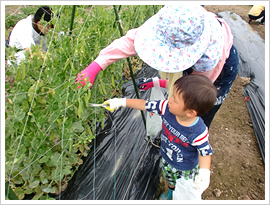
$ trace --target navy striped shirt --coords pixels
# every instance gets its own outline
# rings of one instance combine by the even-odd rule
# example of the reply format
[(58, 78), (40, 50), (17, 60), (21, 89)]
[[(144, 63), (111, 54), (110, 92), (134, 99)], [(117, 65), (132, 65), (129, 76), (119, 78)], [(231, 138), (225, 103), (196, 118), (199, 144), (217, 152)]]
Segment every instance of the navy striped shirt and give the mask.
[(175, 168), (179, 170), (190, 170), (196, 167), (199, 162), (198, 159), (198, 154), (204, 156), (211, 155), (213, 152), (208, 140), (209, 136), (208, 129), (201, 118), (199, 116), (196, 123), (188, 127), (182, 125), (178, 123), (175, 116), (169, 111), (168, 104), (168, 100), (159, 100), (155, 101), (146, 101), (146, 110), (153, 113), (160, 115), (162, 119), (161, 147), (160, 148), (161, 156), (170, 164)]

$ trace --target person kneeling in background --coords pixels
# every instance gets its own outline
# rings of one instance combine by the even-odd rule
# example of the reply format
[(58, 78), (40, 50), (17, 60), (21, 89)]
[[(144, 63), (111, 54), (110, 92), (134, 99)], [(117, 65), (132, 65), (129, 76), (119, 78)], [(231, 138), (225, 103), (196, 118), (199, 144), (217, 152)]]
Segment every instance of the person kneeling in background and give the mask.
[[(15, 26), (10, 34), (8, 41), (8, 45), (6, 46), (16, 47), (17, 51), (15, 55), (16, 60), (15, 64), (20, 64), (21, 60), (25, 59), (25, 51), (29, 49), (30, 55), (32, 54), (31, 49), (31, 45), (38, 45), (45, 50), (46, 50), (46, 40), (45, 36), (49, 29), (55, 27), (49, 22), (53, 19), (53, 14), (51, 8), (47, 6), (41, 6), (36, 12), (34, 16), (30, 15), (26, 18), (19, 21)], [(43, 45), (41, 45), (41, 37), (44, 36)], [(8, 65), (12, 64), (11, 63), (9, 59), (8, 61)], [(43, 21), (47, 23), (46, 24), (41, 22)]]
[(250, 19), (248, 23), (250, 24), (252, 20), (256, 20), (262, 18), (260, 23), (258, 24), (260, 25), (264, 25), (265, 19), (265, 6), (263, 5), (254, 5), (251, 9), (248, 14), (249, 18)]

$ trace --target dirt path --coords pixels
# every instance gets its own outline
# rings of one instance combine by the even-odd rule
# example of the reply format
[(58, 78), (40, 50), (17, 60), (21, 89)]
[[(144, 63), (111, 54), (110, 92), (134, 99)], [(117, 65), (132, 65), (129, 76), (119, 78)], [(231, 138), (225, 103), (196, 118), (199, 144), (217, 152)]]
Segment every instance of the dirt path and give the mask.
[[(215, 152), (212, 158), (211, 174), (211, 182), (210, 186), (203, 194), (203, 199), (208, 200), (265, 200), (265, 171), (263, 162), (259, 150), (256, 138), (253, 129), (252, 124), (244, 99), (242, 91), (248, 80), (238, 76), (232, 86), (231, 90), (222, 106), (216, 115), (210, 127), (210, 142)], [(239, 15), (244, 20), (248, 23), (248, 18), (247, 14), (252, 6), (231, 6), (227, 5), (211, 6), (206, 5), (205, 8), (209, 11), (215, 12), (231, 11)], [(257, 21), (251, 22), (251, 27), (260, 34), (263, 39), (265, 39), (265, 26), (259, 26)]]

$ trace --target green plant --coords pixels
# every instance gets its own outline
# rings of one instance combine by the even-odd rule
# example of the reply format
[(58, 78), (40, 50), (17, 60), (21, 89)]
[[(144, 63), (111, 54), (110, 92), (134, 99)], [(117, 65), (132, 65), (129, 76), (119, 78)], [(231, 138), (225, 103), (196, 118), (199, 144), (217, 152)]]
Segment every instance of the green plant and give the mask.
[[(6, 29), (10, 27), (14, 27), (17, 22), (22, 19), (27, 17), (29, 15), (34, 15), (39, 6), (29, 6), (22, 5), (18, 6), (18, 8), (15, 6), (7, 6), (6, 5), (5, 10), (9, 13), (5, 15), (5, 27)], [(15, 11), (15, 12), (12, 11), (16, 10)]]
[[(55, 28), (47, 33), (47, 52), (43, 52), (38, 46), (32, 46), (32, 58), (26, 51), (26, 59), (21, 64), (8, 67), (5, 74), (13, 83), (6, 83), (7, 95), (5, 105), (5, 180), (9, 182), (10, 187), (7, 191), (11, 188), (19, 199), (23, 199), (31, 194), (32, 199), (52, 199), (50, 194), (58, 195), (62, 192), (79, 165), (83, 163), (82, 156), (87, 156), (89, 149), (88, 145), (95, 138), (96, 122), (104, 122), (106, 118), (103, 108), (91, 108), (87, 106), (89, 102), (101, 103), (105, 100), (121, 94), (122, 83), (121, 79), (124, 60), (120, 60), (111, 65), (104, 71), (99, 73), (91, 90), (89, 81), (83, 88), (76, 89), (75, 81), (77, 74), (96, 58), (101, 50), (111, 43), (114, 39), (119, 38), (119, 32), (115, 22), (113, 9), (106, 6), (77, 6), (76, 9), (72, 35), (68, 35), (72, 6), (57, 6), (52, 6), (55, 13), (61, 13), (61, 17), (53, 19)], [(121, 11), (124, 25), (129, 25), (126, 30), (136, 24), (129, 14), (130, 10), (139, 11), (141, 6), (128, 6)], [(6, 48), (6, 56), (9, 60), (14, 54), (14, 48)], [(146, 16), (139, 15), (138, 23), (142, 24)], [(153, 10), (152, 6), (142, 6), (144, 11)], [(64, 31), (66, 35), (58, 36), (59, 31)], [(150, 18), (152, 13), (148, 12)]]

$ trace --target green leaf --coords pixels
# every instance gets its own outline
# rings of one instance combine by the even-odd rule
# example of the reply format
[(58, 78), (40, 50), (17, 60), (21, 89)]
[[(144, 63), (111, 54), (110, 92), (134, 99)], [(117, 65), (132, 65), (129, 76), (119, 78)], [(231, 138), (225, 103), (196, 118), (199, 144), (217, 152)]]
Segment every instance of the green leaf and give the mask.
[(47, 188), (43, 188), (42, 191), (48, 193), (56, 193), (57, 192), (57, 188), (55, 187), (45, 187)]
[(24, 80), (25, 76), (25, 64), (23, 63), (21, 64), (22, 74), (21, 79)]
[(51, 161), (54, 166), (58, 166), (60, 158), (60, 154), (57, 152), (56, 152), (52, 154), (50, 158), (51, 158)]
[[(60, 167), (59, 169), (58, 167), (54, 169), (51, 175), (51, 179), (55, 181), (58, 181), (59, 183), (60, 177)], [(63, 175), (62, 176), (63, 178)]]
[(19, 68), (17, 69), (16, 78), (15, 77), (16, 81), (19, 81), (21, 74), (21, 72)]
[(25, 191), (25, 194), (32, 194), (34, 191), (35, 190), (31, 188), (27, 188)]
[(76, 156), (75, 154), (70, 154), (68, 158), (68, 161), (69, 165), (74, 165), (76, 162), (77, 161)]
[(67, 175), (71, 174), (71, 172), (72, 166), (66, 165), (65, 166), (62, 172), (63, 175)]
[(86, 108), (88, 108), (89, 100), (91, 96), (91, 92), (89, 89), (87, 94), (85, 94), (84, 99)]
[(49, 139), (50, 141), (56, 139), (60, 139), (60, 137), (58, 133), (54, 132), (52, 132), (49, 137)]
[(50, 160), (45, 163), (47, 167), (52, 168), (50, 167), (55, 167), (55, 164)]
[(59, 114), (59, 112), (55, 111), (57, 112), (54, 112), (50, 115), (49, 120), (50, 124), (51, 124), (58, 118)]
[(33, 98), (34, 92), (35, 90), (36, 82), (29, 88), (28, 93), (29, 98), (28, 102), (31, 103)]
[(107, 94), (105, 86), (102, 80), (101, 79), (100, 83), (102, 87), (103, 92), (107, 97)]
[(72, 128), (73, 132), (79, 132), (79, 133), (84, 131), (84, 127), (82, 126), (82, 122), (80, 121), (76, 122), (75, 121), (72, 125)]
[(113, 88), (115, 88), (115, 84), (114, 75), (111, 75), (111, 79)]
[(14, 184), (16, 184), (20, 185), (24, 183), (24, 180), (23, 180), (21, 175), (16, 176), (13, 180), (12, 180)]
[(27, 111), (29, 110), (29, 104), (27, 100), (24, 100), (22, 104), (22, 110), (26, 112)]
[(30, 178), (32, 171), (32, 167), (30, 166), (28, 167), (28, 165), (27, 166), (26, 162), (24, 166), (27, 167), (29, 168), (26, 169), (20, 173), (24, 181), (28, 181)]
[(80, 119), (81, 118), (81, 114), (82, 115), (84, 111), (83, 104), (81, 99), (79, 99), (78, 115)]
[(45, 194), (47, 195), (42, 195), (44, 196), (40, 197), (40, 200), (55, 200), (55, 198), (51, 197), (50, 198), (48, 194)]
[(24, 118), (25, 116), (25, 112), (20, 112), (19, 110), (15, 113), (14, 118), (15, 123), (17, 120), (17, 122), (21, 122)]
[(31, 143), (31, 147), (36, 151), (38, 149), (40, 141), (38, 138), (34, 138)]
[(36, 194), (32, 199), (32, 200), (36, 200), (40, 199), (43, 195), (43, 192), (39, 192), (41, 193), (36, 193)]
[(19, 200), (23, 199), (25, 195), (24, 193), (24, 189), (20, 188), (22, 187), (17, 187), (17, 189), (16, 187), (14, 191)]
[(31, 147), (31, 143), (32, 141), (31, 137), (27, 136), (29, 137), (24, 137), (23, 140), (24, 144), (26, 148), (30, 148)]
[(29, 182), (29, 187), (31, 188), (35, 188), (39, 185), (40, 181), (38, 180), (34, 180), (36, 181)]
[(41, 180), (41, 183), (44, 184), (48, 183), (48, 177), (49, 173), (44, 170), (42, 170), (39, 175)]
[(48, 156), (43, 156), (39, 161), (39, 163), (45, 163), (51, 158)]
[(39, 173), (41, 170), (42, 169), (39, 163), (35, 163), (31, 166), (33, 167), (32, 175), (34, 176), (39, 175)]
[(21, 104), (23, 101), (24, 100), (26, 99), (26, 95), (24, 94), (17, 94), (19, 95), (15, 95), (13, 99), (13, 102), (15, 102), (19, 104)]

